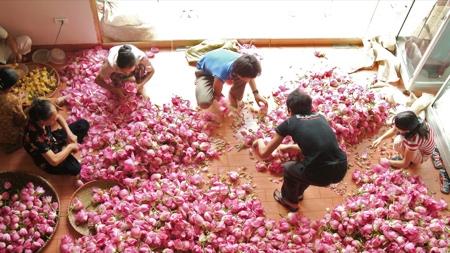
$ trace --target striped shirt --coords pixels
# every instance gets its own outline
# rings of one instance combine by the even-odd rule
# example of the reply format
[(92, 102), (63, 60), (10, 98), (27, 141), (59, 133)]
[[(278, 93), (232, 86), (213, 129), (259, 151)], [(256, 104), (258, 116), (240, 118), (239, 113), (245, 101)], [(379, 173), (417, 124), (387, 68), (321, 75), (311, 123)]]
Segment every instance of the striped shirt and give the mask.
[(429, 130), (429, 134), (427, 138), (422, 137), (418, 134), (408, 139), (403, 138), (403, 143), (409, 150), (414, 151), (418, 150), (424, 155), (422, 156), (427, 156), (431, 155), (435, 147), (435, 138), (433, 129), (429, 126), (429, 124), (425, 122), (425, 123)]

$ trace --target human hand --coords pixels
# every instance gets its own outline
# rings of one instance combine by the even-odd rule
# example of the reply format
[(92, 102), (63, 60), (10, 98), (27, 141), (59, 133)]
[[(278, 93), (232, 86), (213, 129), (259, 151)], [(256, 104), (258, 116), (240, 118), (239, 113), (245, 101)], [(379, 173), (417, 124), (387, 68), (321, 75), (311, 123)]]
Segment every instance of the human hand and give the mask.
[(268, 107), (268, 103), (260, 94), (256, 94), (254, 97), (256, 102), (260, 108), (261, 110), (266, 109), (266, 112)]
[(300, 153), (300, 148), (295, 144), (280, 144), (280, 145), (277, 149), (279, 152), (284, 153), (291, 153), (296, 154)]
[(20, 103), (24, 104), (24, 103), (28, 101), (28, 93), (24, 91), (21, 91), (17, 96), (18, 100), (19, 98)]
[(77, 136), (72, 133), (68, 133), (67, 136), (67, 142), (70, 143), (77, 143)]
[(12, 58), (14, 63), (18, 63), (22, 61), (22, 55), (16, 52), (12, 52)]
[(283, 153), (286, 153), (294, 149), (290, 146), (292, 145), (284, 144), (280, 144), (278, 148), (279, 151)]
[(79, 147), (78, 143), (71, 143), (67, 146), (69, 146), (71, 150), (71, 153), (77, 153), (79, 151)]
[(371, 145), (372, 148), (375, 148), (379, 146), (383, 139), (380, 137), (378, 138), (374, 141), (373, 142)]
[(261, 157), (260, 152), (260, 148), (262, 143), (263, 145), (263, 140), (261, 139), (258, 139), (254, 140), (251, 147), (254, 154), (259, 158)]
[(64, 105), (65, 102), (66, 104), (66, 100), (68, 97), (68, 95), (64, 95), (66, 96), (63, 96), (56, 98), (54, 103), (58, 106), (60, 106)]
[(251, 147), (254, 148), (260, 147), (259, 146), (259, 140), (261, 139), (255, 139), (252, 143)]

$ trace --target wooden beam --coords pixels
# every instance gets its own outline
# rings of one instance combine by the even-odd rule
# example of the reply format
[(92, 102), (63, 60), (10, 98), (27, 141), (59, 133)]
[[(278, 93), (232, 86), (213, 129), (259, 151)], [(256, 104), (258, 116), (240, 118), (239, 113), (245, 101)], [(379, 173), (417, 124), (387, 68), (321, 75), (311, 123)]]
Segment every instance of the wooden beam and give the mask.
[[(300, 39), (294, 38), (292, 39), (237, 39), (242, 43), (250, 43), (256, 46), (261, 47), (288, 47), (327, 46), (362, 46), (362, 39), (358, 38), (307, 38)], [(193, 46), (198, 44), (203, 40), (154, 40), (150, 41), (128, 42), (106, 42), (102, 43), (102, 47), (109, 48), (118, 45), (129, 43), (135, 45), (140, 48), (146, 48), (157, 47), (163, 49), (168, 49), (174, 51), (178, 48), (188, 47)], [(74, 50), (78, 49), (77, 45), (72, 45), (74, 46)], [(81, 45), (81, 48), (86, 48), (85, 45)]]
[[(359, 38), (310, 38), (306, 39), (237, 39), (242, 43), (250, 43), (258, 47), (302, 47), (321, 46), (325, 47), (330, 46), (362, 46), (362, 40)], [(138, 42), (108, 42), (96, 44), (66, 44), (58, 45), (58, 47), (68, 51), (74, 51), (74, 50), (90, 48), (100, 45), (104, 48), (109, 48), (118, 45), (129, 43), (141, 48), (145, 49), (153, 47), (157, 47), (161, 49), (168, 49), (174, 51), (180, 48), (185, 48), (199, 44), (203, 40), (155, 40), (146, 42), (142, 41)], [(32, 47), (33, 49), (44, 48), (52, 49), (55, 45), (37, 45)]]

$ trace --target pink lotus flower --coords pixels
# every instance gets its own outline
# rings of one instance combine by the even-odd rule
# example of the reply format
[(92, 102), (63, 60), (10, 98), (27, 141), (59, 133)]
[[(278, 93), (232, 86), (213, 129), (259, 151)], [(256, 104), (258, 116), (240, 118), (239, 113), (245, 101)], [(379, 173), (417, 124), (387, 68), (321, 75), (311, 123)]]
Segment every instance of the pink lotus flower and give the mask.
[(235, 171), (230, 171), (232, 172), (228, 172), (228, 175), (231, 181), (234, 182), (238, 180), (240, 176), (239, 177), (239, 173)]
[(133, 156), (125, 160), (123, 164), (124, 168), (124, 171), (127, 172), (131, 172), (135, 171), (137, 163), (136, 162), (134, 158), (134, 155), (131, 155)]
[(11, 182), (7, 181), (5, 181), (3, 187), (6, 191), (7, 190), (11, 189), (12, 185)]
[[(35, 186), (32, 182), (28, 182), (22, 189), (14, 189), (12, 182), (4, 182), (3, 188), (0, 192), (1, 199), (0, 204), (0, 252), (34, 252), (41, 248), (48, 236), (52, 234), (56, 225), (58, 207), (58, 203), (53, 201), (51, 196), (45, 194), (44, 188), (40, 186)], [(19, 194), (16, 193), (18, 190)]]
[[(157, 106), (144, 98), (130, 94), (119, 104), (110, 94), (94, 83), (93, 77), (97, 74), (107, 51), (98, 48), (79, 52), (60, 75), (69, 87), (62, 93), (69, 93), (70, 120), (83, 117), (91, 123), (90, 133), (81, 148), (82, 160), (81, 178), (85, 181), (102, 178), (118, 180), (121, 185), (93, 193), (95, 209), (84, 214), (80, 219), (95, 230), (95, 234), (74, 240), (65, 238), (61, 241), (61, 252), (177, 252), (360, 252), (365, 250), (369, 252), (410, 251), (412, 247), (438, 252), (446, 249), (448, 232), (445, 228), (449, 223), (449, 218), (439, 214), (447, 206), (445, 202), (433, 200), (420, 180), (392, 171), (384, 163), (368, 171), (354, 171), (353, 178), (359, 187), (356, 193), (325, 215), (321, 220), (312, 222), (299, 214), (290, 214), (279, 222), (266, 218), (261, 203), (254, 197), (252, 184), (238, 181), (239, 173), (232, 172), (226, 177), (198, 175), (199, 165), (221, 154), (212, 143), (209, 114), (201, 115), (190, 106), (189, 101), (174, 96), (169, 104)], [(244, 128), (236, 129), (236, 135), (247, 147), (257, 138), (268, 139), (273, 133), (273, 127), (288, 117), (284, 105), (287, 93), (292, 89), (300, 87), (312, 95), (314, 109), (324, 114), (335, 131), (342, 146), (358, 143), (368, 134), (376, 132), (386, 120), (389, 106), (376, 95), (354, 82), (336, 67), (322, 67), (311, 71), (295, 82), (282, 84), (273, 94), (277, 106), (265, 116), (257, 115), (260, 120), (255, 131)], [(258, 169), (281, 173), (283, 161), (298, 159), (296, 154), (273, 153), (271, 161), (258, 163)], [(38, 211), (28, 211), (27, 201), (20, 207), (29, 219), (39, 217)], [(1, 214), (9, 214), (11, 210), (1, 208)], [(19, 199), (21, 194), (14, 194), (9, 199)], [(42, 227), (38, 233), (44, 234), (48, 227)], [(292, 139), (286, 138), (285, 144), (292, 143)], [(32, 247), (31, 240), (23, 246)], [(33, 195), (29, 200), (34, 204)]]
[(81, 225), (86, 223), (88, 221), (88, 217), (87, 212), (83, 209), (79, 210), (75, 215), (75, 222), (77, 225)]
[(197, 174), (194, 175), (189, 178), (189, 182), (194, 185), (198, 185), (202, 183), (203, 179), (201, 175)]
[(71, 207), (73, 211), (77, 212), (83, 208), (84, 208), (84, 206), (82, 202), (77, 198), (75, 197), (72, 201)]

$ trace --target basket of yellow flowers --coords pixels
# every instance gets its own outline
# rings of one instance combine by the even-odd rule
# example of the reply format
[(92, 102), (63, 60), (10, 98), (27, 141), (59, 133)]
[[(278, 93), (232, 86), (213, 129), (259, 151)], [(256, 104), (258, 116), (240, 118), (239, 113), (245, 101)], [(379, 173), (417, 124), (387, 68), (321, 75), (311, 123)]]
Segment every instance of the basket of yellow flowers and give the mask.
[(12, 89), (12, 93), (22, 98), (23, 105), (30, 105), (33, 99), (39, 97), (52, 97), (56, 92), (60, 84), (60, 78), (58, 73), (56, 69), (50, 65), (39, 63), (26, 63), (24, 68), (26, 72), (23, 76), (18, 82)]

